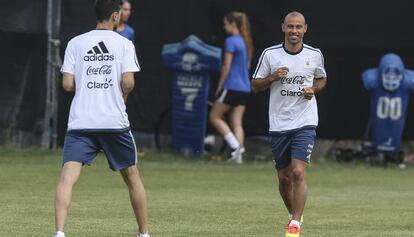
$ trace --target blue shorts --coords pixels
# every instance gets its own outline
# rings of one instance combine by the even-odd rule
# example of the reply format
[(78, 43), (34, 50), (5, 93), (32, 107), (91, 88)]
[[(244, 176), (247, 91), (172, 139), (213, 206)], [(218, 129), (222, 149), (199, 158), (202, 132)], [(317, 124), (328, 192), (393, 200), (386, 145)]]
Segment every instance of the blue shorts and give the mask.
[(306, 126), (301, 128), (286, 131), (278, 132), (269, 132), (269, 139), (271, 144), (274, 162), (275, 162), (275, 168), (278, 170), (283, 169), (289, 166), (291, 162), (292, 158), (304, 161), (309, 164), (315, 140), (316, 134), (316, 126)]
[(118, 130), (98, 131), (76, 130), (71, 130), (66, 133), (64, 144), (63, 153), (62, 165), (69, 161), (74, 161), (82, 163), (84, 165), (90, 165), (97, 154), (101, 149), (105, 153), (109, 166), (113, 171), (121, 170), (136, 164), (137, 162), (137, 151), (134, 139), (129, 129)]

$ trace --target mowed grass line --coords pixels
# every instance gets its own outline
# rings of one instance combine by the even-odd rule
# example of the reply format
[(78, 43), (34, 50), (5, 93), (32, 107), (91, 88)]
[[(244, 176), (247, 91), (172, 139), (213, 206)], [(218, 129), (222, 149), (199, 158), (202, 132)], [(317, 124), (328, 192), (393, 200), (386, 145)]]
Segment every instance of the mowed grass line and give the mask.
[[(151, 233), (152, 237), (193, 236), (284, 236), (283, 228), (287, 215), (277, 190), (275, 173), (271, 162), (249, 162), (240, 166), (211, 162), (204, 158), (187, 159), (172, 155), (148, 152), (141, 158), (140, 169), (147, 192)], [(412, 167), (402, 170), (392, 166), (385, 169), (377, 167), (369, 168), (362, 165), (347, 165), (328, 162), (312, 164), (308, 172), (309, 197), (301, 237), (345, 236), (376, 236), (414, 236), (414, 171)], [(52, 236), (54, 229), (54, 194), (60, 171), (60, 153), (35, 150), (20, 150), (0, 149), (0, 237), (31, 236)], [(85, 168), (75, 189), (66, 229), (67, 237), (103, 237), (134, 236), (136, 225), (130, 205), (127, 190), (118, 173), (110, 171), (104, 157), (100, 155), (91, 167)]]

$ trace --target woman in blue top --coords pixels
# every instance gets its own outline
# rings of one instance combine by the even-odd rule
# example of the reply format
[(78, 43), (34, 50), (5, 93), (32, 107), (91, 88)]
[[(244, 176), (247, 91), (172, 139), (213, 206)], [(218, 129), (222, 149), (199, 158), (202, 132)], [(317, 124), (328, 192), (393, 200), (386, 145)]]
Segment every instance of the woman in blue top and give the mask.
[(121, 11), (121, 18), (118, 26), (116, 30), (118, 33), (128, 39), (134, 43), (135, 32), (133, 28), (129, 25), (127, 23), (131, 14), (131, 4), (129, 0), (122, 0)]
[[(212, 124), (224, 138), (233, 151), (231, 153), (230, 161), (240, 164), (242, 163), (242, 154), (245, 150), (243, 145), (244, 141), (244, 131), (242, 125), (242, 121), (245, 110), (246, 101), (251, 90), (250, 84), (249, 73), (250, 64), (253, 52), (253, 43), (250, 34), (250, 24), (248, 18), (245, 13), (239, 12), (231, 12), (224, 17), (224, 29), (229, 36), (226, 39), (224, 49), (224, 58), (219, 81), (218, 87), (215, 94), (217, 98), (211, 110), (209, 119)], [(229, 111), (229, 125), (224, 119), (224, 115)]]

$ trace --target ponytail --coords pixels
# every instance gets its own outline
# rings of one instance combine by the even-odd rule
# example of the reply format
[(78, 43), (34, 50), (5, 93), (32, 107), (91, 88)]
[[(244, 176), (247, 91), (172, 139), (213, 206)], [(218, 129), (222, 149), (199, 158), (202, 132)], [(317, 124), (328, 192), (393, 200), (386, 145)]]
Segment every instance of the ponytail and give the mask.
[(238, 12), (234, 11), (229, 13), (224, 17), (230, 22), (235, 22), (238, 29), (246, 45), (248, 53), (249, 63), (252, 61), (253, 54), (254, 50), (253, 41), (251, 36), (250, 27), (250, 23), (248, 18), (246, 14), (242, 12)]
[(249, 62), (251, 62), (253, 55), (254, 50), (253, 45), (253, 41), (251, 37), (250, 27), (250, 23), (246, 14), (245, 13), (241, 13), (241, 17), (242, 21), (240, 29), (239, 28), (241, 35), (242, 36), (246, 44), (248, 50)]

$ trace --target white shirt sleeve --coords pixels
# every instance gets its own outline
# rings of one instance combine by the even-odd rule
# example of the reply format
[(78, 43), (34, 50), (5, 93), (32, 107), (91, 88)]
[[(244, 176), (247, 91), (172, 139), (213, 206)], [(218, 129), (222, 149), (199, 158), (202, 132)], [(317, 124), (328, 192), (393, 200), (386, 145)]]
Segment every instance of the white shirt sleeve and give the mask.
[(135, 72), (140, 71), (140, 67), (138, 62), (135, 50), (135, 48), (131, 41), (127, 41), (129, 42), (126, 45), (124, 55), (121, 64), (121, 73), (130, 72)]
[(264, 78), (270, 75), (271, 74), (271, 70), (269, 61), (267, 56), (266, 51), (264, 51), (259, 59), (258, 64), (256, 68), (255, 72), (253, 75), (253, 79)]
[(324, 64), (324, 59), (322, 53), (319, 55), (321, 55), (320, 59), (318, 63), (318, 65), (315, 69), (314, 74), (314, 78), (317, 79), (326, 78), (327, 76), (326, 69), (325, 71)]
[(75, 73), (75, 58), (76, 52), (70, 40), (65, 51), (64, 60), (63, 64), (61, 68), (61, 73), (69, 73), (74, 75)]

